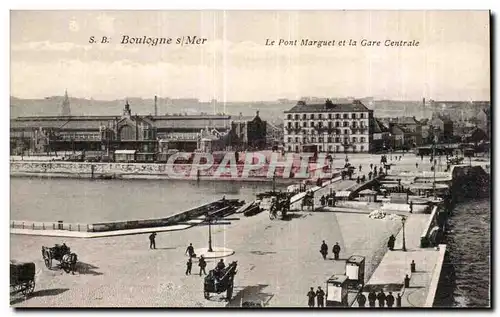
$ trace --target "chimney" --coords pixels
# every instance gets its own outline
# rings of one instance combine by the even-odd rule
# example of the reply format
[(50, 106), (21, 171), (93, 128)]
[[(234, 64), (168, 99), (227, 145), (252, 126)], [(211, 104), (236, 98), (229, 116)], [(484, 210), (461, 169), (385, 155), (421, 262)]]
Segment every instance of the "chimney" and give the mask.
[(157, 101), (157, 97), (155, 94), (154, 101), (154, 115), (157, 116), (158, 114)]

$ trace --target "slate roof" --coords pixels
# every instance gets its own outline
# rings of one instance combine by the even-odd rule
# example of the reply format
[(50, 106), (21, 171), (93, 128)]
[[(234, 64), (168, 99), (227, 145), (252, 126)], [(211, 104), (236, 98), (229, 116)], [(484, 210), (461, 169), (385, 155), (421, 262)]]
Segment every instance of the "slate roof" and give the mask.
[(323, 112), (367, 112), (373, 110), (368, 109), (365, 105), (358, 101), (353, 102), (345, 103), (334, 103), (328, 106), (326, 103), (317, 104), (313, 104), (299, 103), (289, 110), (288, 110), (283, 113), (300, 113)]

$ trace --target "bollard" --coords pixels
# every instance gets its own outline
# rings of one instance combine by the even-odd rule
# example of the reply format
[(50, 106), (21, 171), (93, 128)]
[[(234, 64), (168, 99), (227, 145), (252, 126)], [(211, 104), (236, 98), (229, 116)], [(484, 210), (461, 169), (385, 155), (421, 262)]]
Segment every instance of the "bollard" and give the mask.
[(55, 223), (53, 223), (53, 230), (55, 230)]
[(46, 224), (42, 223), (42, 230), (45, 230), (45, 225)]
[(69, 231), (71, 231), (71, 224), (69, 224)]
[(32, 224), (32, 230), (36, 229), (35, 228), (35, 224), (33, 222)]
[(414, 273), (412, 272), (416, 272), (416, 265), (414, 261), (413, 259), (410, 265), (411, 267), (411, 272)]
[(22, 222), (22, 229), (24, 229), (24, 222)]
[(80, 231), (80, 224), (78, 224), (78, 231)]
[(407, 273), (404, 279), (404, 287), (407, 288), (409, 287), (410, 282), (410, 278)]

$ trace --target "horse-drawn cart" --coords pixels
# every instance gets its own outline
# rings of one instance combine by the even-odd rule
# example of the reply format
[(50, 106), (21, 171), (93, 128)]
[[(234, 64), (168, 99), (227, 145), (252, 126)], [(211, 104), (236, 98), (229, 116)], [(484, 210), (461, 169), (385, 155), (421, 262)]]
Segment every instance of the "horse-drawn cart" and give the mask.
[(52, 268), (52, 261), (55, 260), (59, 261), (60, 263), (58, 267), (62, 268), (66, 273), (74, 272), (76, 271), (77, 255), (71, 252), (70, 248), (65, 245), (66, 244), (60, 245), (57, 244), (53, 247), (48, 247), (42, 246), (42, 254), (46, 267), (50, 269)]
[(268, 192), (257, 194), (257, 198), (261, 201), (260, 207), (264, 210), (269, 210), (269, 216), (271, 220), (278, 218), (282, 219), (286, 217), (287, 212), (290, 211), (290, 199), (295, 194), (288, 192), (281, 192), (272, 191)]
[(16, 263), (10, 262), (10, 286), (15, 293), (20, 292), (26, 297), (32, 294), (35, 288), (35, 275), (36, 271), (35, 264), (31, 262), (23, 263)]
[(237, 264), (236, 260), (227, 267), (219, 271), (215, 270), (210, 270), (204, 281), (204, 297), (209, 300), (210, 293), (215, 293), (219, 294), (226, 291), (226, 300), (229, 301), (232, 297), (234, 285), (234, 277), (237, 272), (236, 270)]

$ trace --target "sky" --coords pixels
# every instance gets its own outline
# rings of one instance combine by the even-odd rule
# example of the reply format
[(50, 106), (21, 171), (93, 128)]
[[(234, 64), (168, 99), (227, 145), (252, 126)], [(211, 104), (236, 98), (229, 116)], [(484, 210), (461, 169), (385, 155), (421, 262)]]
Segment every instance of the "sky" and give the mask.
[[(201, 100), (238, 101), (275, 100), (279, 98), (298, 99), (305, 96), (328, 97), (373, 97), (377, 99), (420, 100), (424, 97), (436, 100), (490, 100), (490, 82), (489, 11), (11, 11), (11, 95), (20, 98), (42, 98), (55, 95), (63, 95), (66, 88), (71, 97), (102, 99), (122, 99), (126, 97), (145, 97), (197, 98)], [(208, 39), (204, 45), (124, 45), (120, 43), (124, 34), (133, 37), (170, 37), (195, 36)], [(357, 40), (358, 47), (265, 46), (266, 39), (275, 40), (325, 40)], [(417, 47), (383, 47), (385, 40), (416, 40), (421, 44)], [(383, 42), (381, 47), (360, 47), (361, 39)], [(110, 44), (89, 43), (90, 36), (100, 39), (103, 35), (110, 38)]]

